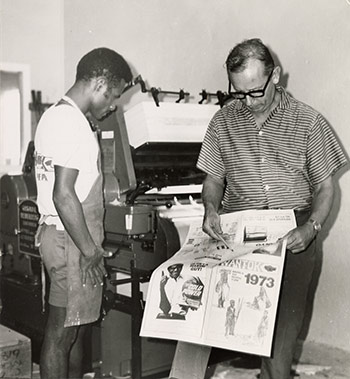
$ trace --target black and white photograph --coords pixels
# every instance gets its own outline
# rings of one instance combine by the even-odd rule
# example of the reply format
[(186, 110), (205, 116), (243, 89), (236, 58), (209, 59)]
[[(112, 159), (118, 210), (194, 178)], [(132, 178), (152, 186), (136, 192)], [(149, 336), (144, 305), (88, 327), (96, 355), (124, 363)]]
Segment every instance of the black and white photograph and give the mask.
[(38, 379), (350, 379), (350, 232), (350, 192), (349, 159), (350, 135), (350, 0), (0, 0), (0, 378)]

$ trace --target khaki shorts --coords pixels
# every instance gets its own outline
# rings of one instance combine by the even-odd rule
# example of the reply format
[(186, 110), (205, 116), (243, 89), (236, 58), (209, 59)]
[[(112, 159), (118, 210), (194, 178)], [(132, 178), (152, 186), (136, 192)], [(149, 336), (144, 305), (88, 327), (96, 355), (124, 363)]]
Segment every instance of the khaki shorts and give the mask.
[(66, 231), (56, 230), (56, 226), (43, 224), (40, 234), (40, 245), (39, 250), (43, 260), (45, 267), (50, 278), (50, 283), (49, 304), (59, 307), (67, 307), (68, 296), (67, 283), (67, 259), (68, 255)]

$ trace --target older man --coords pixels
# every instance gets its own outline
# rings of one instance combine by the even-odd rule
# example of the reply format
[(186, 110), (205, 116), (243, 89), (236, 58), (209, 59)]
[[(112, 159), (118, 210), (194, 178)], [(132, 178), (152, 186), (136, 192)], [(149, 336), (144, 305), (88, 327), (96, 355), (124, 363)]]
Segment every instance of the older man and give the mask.
[[(327, 122), (322, 115), (307, 105), (291, 97), (279, 83), (281, 69), (275, 63), (267, 47), (258, 39), (250, 39), (239, 44), (229, 53), (226, 63), (230, 86), (229, 92), (234, 100), (216, 113), (210, 123), (205, 136), (197, 166), (207, 174), (203, 187), (202, 197), (205, 207), (203, 230), (216, 240), (221, 233), (220, 212), (230, 212), (251, 209), (294, 209), (298, 226), (287, 234), (287, 252), (272, 357), (262, 359), (261, 379), (289, 379), (292, 362), (298, 335), (301, 329), (306, 305), (306, 300), (317, 254), (315, 239), (326, 219), (332, 206), (334, 189), (332, 176), (346, 161), (344, 154)], [(203, 379), (210, 352), (209, 348), (179, 342), (170, 377)]]

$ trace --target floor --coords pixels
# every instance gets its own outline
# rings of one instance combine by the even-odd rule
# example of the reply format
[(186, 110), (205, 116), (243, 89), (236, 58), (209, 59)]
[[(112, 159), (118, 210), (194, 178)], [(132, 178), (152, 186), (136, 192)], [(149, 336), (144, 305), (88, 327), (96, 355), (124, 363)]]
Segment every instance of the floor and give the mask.
[[(342, 350), (324, 345), (310, 343), (306, 343), (303, 347), (300, 360), (298, 364), (293, 366), (294, 376), (295, 379), (350, 379), (350, 353)], [(253, 359), (247, 356), (239, 356), (239, 357), (209, 366), (207, 370), (205, 379), (255, 379), (259, 378), (259, 363), (258, 359)], [(95, 373), (84, 374), (84, 379), (104, 379), (99, 377)], [(34, 364), (33, 371), (33, 375), (32, 379), (39, 379), (39, 367)], [(133, 379), (130, 377), (115, 377), (112, 379)], [(178, 378), (181, 379), (192, 379), (190, 378)], [(160, 379), (167, 379), (166, 376)], [(153, 378), (159, 378), (159, 375)], [(154, 379), (149, 376), (148, 379)]]
[[(299, 363), (293, 366), (294, 378), (303, 379), (350, 379), (350, 352), (346, 352), (342, 350), (323, 345), (309, 343), (304, 346)], [(210, 373), (208, 368), (206, 379), (229, 379), (233, 378), (242, 379), (257, 379), (259, 376), (259, 370), (256, 366), (255, 368), (240, 367), (242, 362), (238, 359), (235, 361), (227, 361), (216, 365)]]

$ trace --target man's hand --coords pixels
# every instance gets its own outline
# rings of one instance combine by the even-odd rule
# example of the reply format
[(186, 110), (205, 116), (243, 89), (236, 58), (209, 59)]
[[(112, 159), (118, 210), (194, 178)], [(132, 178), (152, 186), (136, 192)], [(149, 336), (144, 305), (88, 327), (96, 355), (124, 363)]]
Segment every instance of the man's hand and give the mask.
[(217, 236), (222, 234), (223, 233), (221, 227), (220, 217), (218, 213), (213, 211), (209, 212), (206, 212), (204, 216), (202, 230), (203, 228), (203, 231), (216, 240), (220, 240), (221, 239)]
[(218, 212), (223, 195), (224, 187), (224, 179), (218, 179), (211, 176), (207, 175), (203, 183), (202, 195), (205, 211), (202, 228), (204, 232), (216, 240), (221, 240), (218, 235), (222, 234), (221, 224), (220, 219)]
[(160, 288), (163, 289), (164, 289), (165, 286), (169, 279), (169, 277), (163, 273), (165, 272), (163, 271), (162, 270), (162, 274), (160, 282)]
[(81, 253), (80, 260), (81, 279), (84, 287), (88, 283), (94, 286), (99, 285), (103, 285), (103, 277), (106, 276), (106, 271), (104, 265), (103, 259), (105, 256), (109, 256), (109, 253), (105, 251), (102, 247), (96, 247), (92, 255), (82, 255)]
[(299, 253), (305, 250), (309, 245), (316, 235), (315, 231), (312, 224), (307, 222), (301, 226), (299, 226), (292, 230), (287, 233), (283, 238), (287, 238), (287, 249), (294, 253)]

